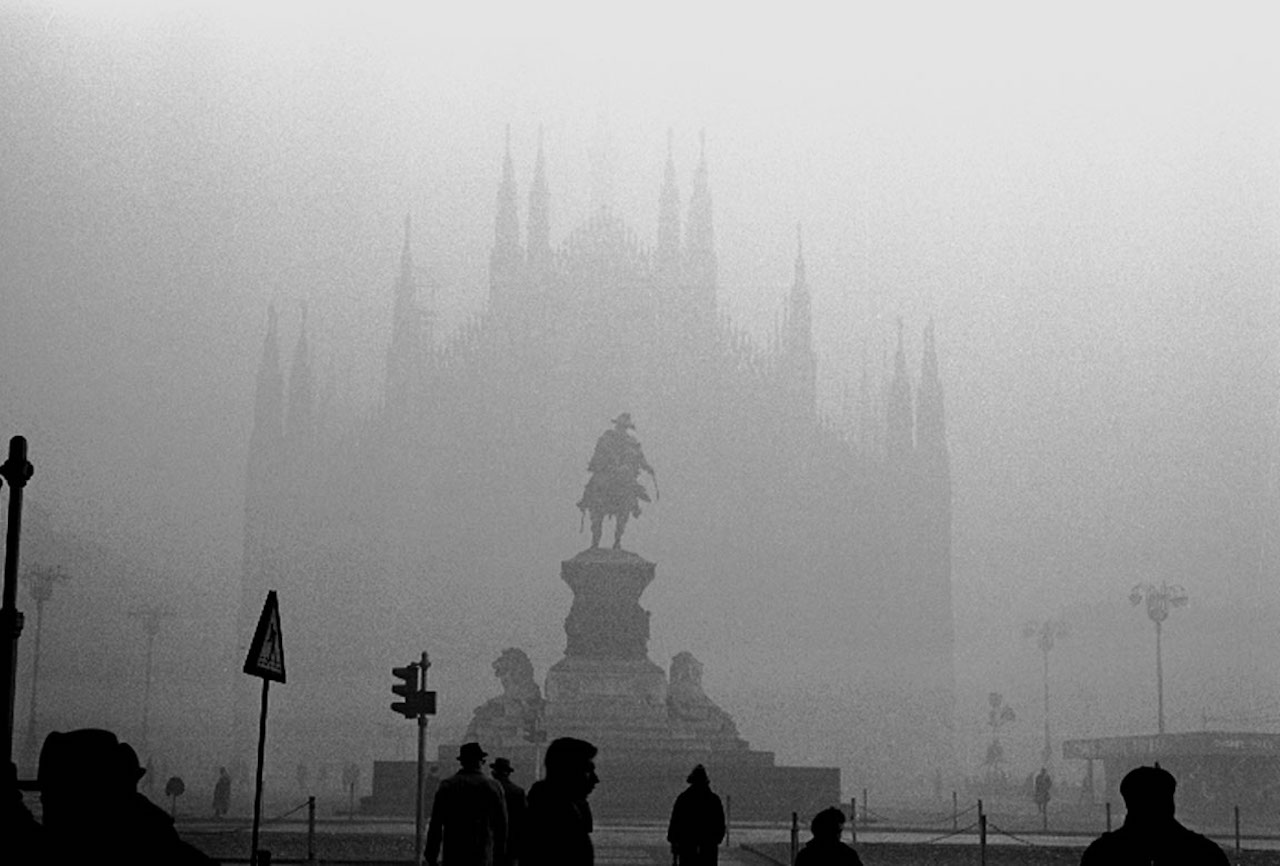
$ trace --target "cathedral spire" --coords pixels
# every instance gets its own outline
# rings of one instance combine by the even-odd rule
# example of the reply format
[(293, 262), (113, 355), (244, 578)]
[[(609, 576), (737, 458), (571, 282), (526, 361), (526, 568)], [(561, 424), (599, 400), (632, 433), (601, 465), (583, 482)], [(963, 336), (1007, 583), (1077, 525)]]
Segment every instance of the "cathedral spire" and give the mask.
[(673, 155), (673, 132), (668, 128), (667, 137), (667, 155), (663, 183), (660, 195), (656, 255), (660, 272), (671, 281), (678, 275), (679, 269), (680, 241), (680, 209), (675, 167)]
[(886, 450), (890, 459), (900, 461), (913, 451), (913, 413), (910, 382), (905, 357), (903, 321), (898, 318), (898, 340), (894, 363), (894, 370), (886, 403)]
[(924, 344), (921, 375), (917, 397), (917, 444), (920, 452), (946, 457), (945, 413), (942, 388), (938, 368), (933, 320), (930, 319), (924, 331)]
[(801, 227), (797, 222), (797, 250), (794, 281), (791, 289), (786, 322), (785, 341), (786, 365), (788, 372), (788, 387), (795, 403), (794, 410), (799, 416), (810, 417), (816, 414), (816, 358), (813, 351), (811, 301), (806, 278)]
[(267, 330), (256, 380), (254, 420), (250, 443), (251, 477), (253, 462), (274, 457), (280, 446), (283, 435), (283, 413), (284, 387), (280, 359), (277, 314), (273, 303), (268, 309)]
[(406, 214), (404, 221), (404, 236), (399, 273), (395, 286), (393, 303), (391, 337), (387, 352), (384, 391), (384, 401), (387, 406), (397, 410), (403, 409), (406, 404), (410, 388), (409, 381), (413, 374), (418, 352), (416, 324), (417, 320), (415, 269), (411, 250), (412, 228), (410, 215)]
[(307, 306), (304, 300), (301, 305), (301, 325), (290, 372), (288, 387), (288, 398), (285, 428), (286, 439), (295, 442), (303, 441), (309, 437), (313, 429), (314, 413), (314, 388), (307, 337)]
[(517, 194), (510, 142), (510, 125), (506, 129), (506, 137), (502, 180), (497, 195), (497, 209), (495, 225), (495, 240), (490, 259), (490, 308), (496, 310), (507, 309), (513, 300), (511, 295), (519, 278), (524, 256), (520, 247), (517, 208)]
[(545, 172), (545, 161), (543, 143), (543, 129), (539, 126), (537, 152), (532, 183), (530, 188), (527, 235), (527, 252), (529, 264), (537, 268), (545, 267), (549, 261), (551, 253), (550, 238), (550, 197)]
[(690, 299), (699, 314), (709, 319), (714, 319), (716, 298), (717, 266), (714, 238), (711, 195), (709, 187), (705, 130), (700, 132), (700, 152), (699, 163), (695, 172), (685, 235), (685, 279), (693, 295)]

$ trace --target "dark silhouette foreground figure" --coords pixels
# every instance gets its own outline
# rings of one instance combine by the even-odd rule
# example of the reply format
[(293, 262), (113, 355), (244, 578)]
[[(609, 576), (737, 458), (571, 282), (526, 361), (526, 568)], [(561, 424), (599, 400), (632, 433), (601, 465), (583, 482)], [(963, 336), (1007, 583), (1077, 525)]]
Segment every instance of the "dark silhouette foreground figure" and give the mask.
[(587, 798), (598, 782), (594, 761), (598, 751), (592, 743), (565, 736), (550, 742), (544, 759), (545, 777), (532, 785), (529, 791), (525, 827), (525, 842), (519, 854), (520, 866), (593, 866), (595, 856), (590, 834), (593, 829), (592, 816)]
[(48, 734), (40, 754), (38, 776), (41, 793), (43, 834), (42, 856), (32, 862), (65, 863), (192, 864), (210, 864), (214, 862), (178, 837), (171, 817), (135, 789), (144, 774), (134, 749), (107, 730), (82, 729)]
[(425, 850), (425, 862), (431, 866), (441, 862), (442, 847), (444, 866), (495, 866), (504, 855), (507, 842), (507, 816), (502, 788), (497, 782), (484, 776), (481, 770), (486, 754), (477, 743), (466, 743), (460, 747), (458, 758), (461, 768), (456, 774), (441, 781), (434, 796)]
[(1229, 861), (1221, 847), (1207, 838), (1184, 827), (1174, 818), (1176, 779), (1163, 768), (1143, 766), (1130, 771), (1121, 781), (1120, 792), (1125, 802), (1126, 816), (1123, 825), (1116, 830), (1105, 833), (1088, 846), (1081, 859), (1081, 866), (1174, 866), (1228, 866)]
[(795, 866), (863, 866), (855, 849), (841, 841), (841, 836), (846, 819), (844, 814), (839, 808), (830, 807), (817, 813), (813, 818), (810, 825), (812, 838), (798, 853)]
[(678, 795), (673, 805), (667, 836), (675, 863), (679, 866), (713, 866), (717, 863), (719, 846), (725, 835), (725, 816), (721, 798), (712, 791), (705, 766), (697, 764), (687, 778), (689, 787)]
[(499, 757), (494, 760), (491, 769), (491, 775), (502, 788), (508, 818), (507, 845), (503, 856), (499, 862), (502, 866), (513, 866), (517, 863), (522, 842), (522, 833), (527, 805), (526, 791), (510, 779), (513, 769), (508, 758)]
[(1034, 779), (1033, 799), (1042, 818), (1042, 826), (1047, 831), (1047, 809), (1050, 801), (1053, 782), (1046, 768), (1042, 767)]

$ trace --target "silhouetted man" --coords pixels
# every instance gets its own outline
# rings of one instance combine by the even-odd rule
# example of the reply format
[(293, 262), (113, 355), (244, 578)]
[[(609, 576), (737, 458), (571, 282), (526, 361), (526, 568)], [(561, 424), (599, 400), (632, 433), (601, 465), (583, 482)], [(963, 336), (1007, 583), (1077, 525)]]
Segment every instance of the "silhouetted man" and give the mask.
[(1105, 833), (1088, 846), (1081, 859), (1081, 866), (1128, 866), (1132, 864), (1146, 866), (1229, 866), (1229, 860), (1221, 848), (1209, 839), (1184, 827), (1174, 817), (1176, 780), (1169, 772), (1157, 767), (1139, 767), (1129, 772), (1121, 781), (1120, 792), (1125, 802), (1126, 816), (1123, 825), (1117, 830)]
[(503, 791), (497, 782), (484, 776), (481, 770), (486, 754), (477, 743), (466, 743), (460, 747), (458, 758), (461, 768), (456, 774), (441, 781), (434, 795), (425, 851), (425, 860), (428, 866), (435, 866), (440, 862), (442, 849), (444, 866), (495, 866), (504, 855), (506, 846), (507, 820)]
[(713, 866), (717, 863), (719, 846), (725, 835), (725, 815), (720, 797), (711, 790), (708, 775), (703, 765), (697, 764), (687, 778), (689, 787), (678, 795), (673, 806), (667, 836), (675, 862), (681, 866)]
[(587, 798), (598, 782), (594, 760), (599, 750), (590, 742), (565, 736), (550, 742), (544, 759), (545, 777), (531, 786), (528, 796), (524, 844), (519, 856), (521, 866), (594, 866), (594, 853), (591, 837), (593, 826), (591, 812)]
[(852, 847), (842, 842), (841, 836), (846, 819), (844, 814), (839, 808), (830, 807), (817, 813), (813, 818), (810, 825), (812, 838), (798, 853), (795, 866), (862, 866), (859, 856)]
[(61, 863), (86, 863), (90, 862), (144, 864), (209, 864), (214, 862), (178, 837), (171, 817), (135, 790), (144, 773), (134, 750), (108, 730), (82, 729), (69, 732), (51, 732), (45, 740), (39, 759), (38, 778), (40, 784), (45, 853), (38, 862)]
[(503, 856), (499, 862), (504, 866), (512, 866), (518, 861), (520, 848), (522, 844), (522, 833), (527, 805), (525, 790), (510, 780), (513, 770), (508, 758), (499, 757), (494, 760), (491, 769), (491, 775), (501, 786), (504, 796), (508, 822), (507, 845)]

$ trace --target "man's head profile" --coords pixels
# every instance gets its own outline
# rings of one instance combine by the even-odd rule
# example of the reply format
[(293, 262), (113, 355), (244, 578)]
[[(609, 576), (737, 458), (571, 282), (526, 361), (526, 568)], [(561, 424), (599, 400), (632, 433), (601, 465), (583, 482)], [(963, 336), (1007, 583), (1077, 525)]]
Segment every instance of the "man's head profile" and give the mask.
[(596, 774), (594, 760), (598, 752), (597, 747), (587, 741), (570, 737), (563, 737), (553, 740), (548, 746), (544, 760), (547, 779), (566, 788), (572, 796), (584, 798), (593, 790), (599, 780)]
[(829, 807), (816, 813), (811, 821), (810, 828), (812, 834), (815, 839), (825, 841), (839, 841), (846, 821), (844, 813), (838, 807)]
[(1127, 815), (1126, 821), (1132, 819), (1143, 822), (1171, 819), (1175, 811), (1174, 796), (1176, 788), (1176, 780), (1173, 775), (1158, 766), (1141, 766), (1132, 770), (1122, 778), (1119, 789), (1125, 803)]

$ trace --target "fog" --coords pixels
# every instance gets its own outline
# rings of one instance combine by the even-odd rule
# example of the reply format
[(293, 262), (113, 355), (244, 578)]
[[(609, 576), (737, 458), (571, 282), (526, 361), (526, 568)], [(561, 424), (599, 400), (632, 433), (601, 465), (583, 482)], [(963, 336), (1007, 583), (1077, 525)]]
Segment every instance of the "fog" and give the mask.
[[(889, 376), (901, 317), (911, 375), (918, 378), (922, 328), (935, 323), (953, 483), (956, 773), (975, 773), (985, 746), (986, 694), (1001, 690), (1022, 716), (1004, 739), (1019, 774), (1039, 761), (1040, 659), (1023, 622), (1062, 615), (1073, 631), (1054, 651), (1055, 737), (1149, 731), (1155, 716), (1151, 624), (1127, 599), (1134, 583), (1179, 583), (1191, 599), (1165, 626), (1166, 709), (1171, 730), (1199, 730), (1206, 714), (1244, 730), (1277, 715), (1274, 616), (1280, 609), (1276, 481), (1279, 73), (1264, 21), (1147, 10), (851, 9), (837, 22), (799, 6), (778, 18), (660, 4), (613, 14), (588, 3), (446, 12), (337, 10), (87, 3), (5, 5), (0, 23), (0, 434), (27, 436), (34, 465), (24, 565), (60, 564), (69, 575), (46, 610), (40, 693), (42, 728), (97, 723), (136, 733), (144, 637), (127, 612), (148, 599), (172, 609), (158, 639), (152, 735), (171, 764), (201, 775), (226, 752), (237, 663), (248, 450), (268, 305), (278, 310), (286, 366), (305, 306), (317, 386), (334, 436), (360, 430), (379, 410), (405, 215), (413, 217), (412, 251), (442, 339), (484, 310), (507, 128), (522, 222), (540, 138), (551, 197), (551, 240), (556, 246), (604, 202), (652, 248), (669, 134), (682, 208), (687, 207), (704, 130), (719, 264), (717, 308), (764, 346), (784, 316), (800, 223), (813, 313), (819, 415), (844, 430), (863, 375)], [(651, 594), (654, 660), (691, 646), (705, 665), (707, 692), (733, 714), (745, 738), (789, 761), (840, 764), (852, 791), (859, 773), (841, 749), (840, 648), (820, 635), (840, 622), (764, 616), (750, 588), (780, 578), (752, 574), (738, 587), (679, 580), (684, 568), (659, 556), (681, 513), (678, 477), (628, 531), (628, 547), (660, 562)], [(488, 664), (507, 645), (529, 644), (540, 677), (558, 656), (568, 595), (556, 578), (557, 563), (583, 547), (572, 503), (605, 414), (580, 431), (572, 471), (537, 498), (562, 534), (544, 538), (545, 566), (515, 589), (491, 578), (392, 592), (412, 607), (421, 631), (389, 653), (370, 636), (368, 723), (389, 728), (389, 668), (430, 650), (441, 689), (440, 741), (460, 734), (475, 706), (496, 690)], [(682, 445), (637, 416), (640, 437), (658, 469), (677, 464)], [(363, 760), (396, 753), (394, 738), (373, 733), (349, 752)], [(21, 735), (29, 686), (30, 630), (22, 638), (17, 711)], [(295, 619), (283, 600), (284, 636), (323, 633), (334, 624)], [(327, 687), (291, 670), (280, 705)], [(780, 596), (829, 593), (799, 566)], [(297, 744), (286, 761), (346, 759)], [(464, 638), (447, 621), (472, 616)]]

